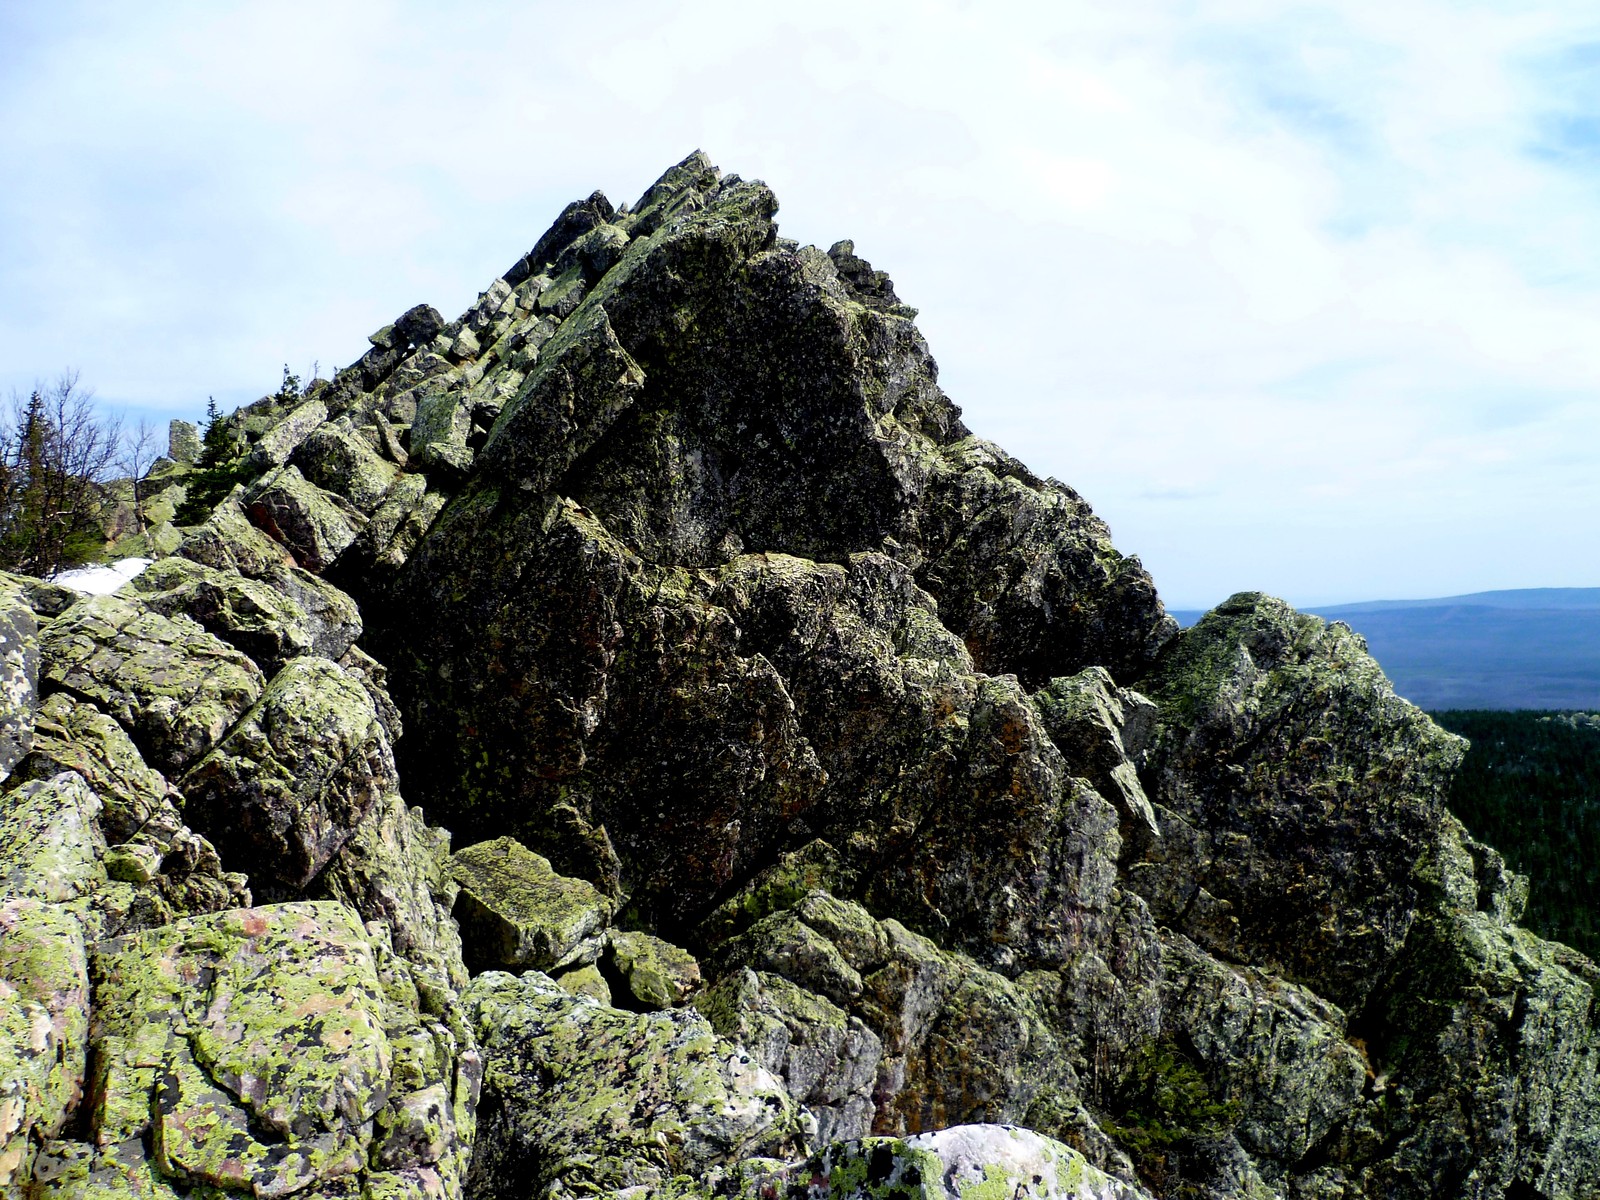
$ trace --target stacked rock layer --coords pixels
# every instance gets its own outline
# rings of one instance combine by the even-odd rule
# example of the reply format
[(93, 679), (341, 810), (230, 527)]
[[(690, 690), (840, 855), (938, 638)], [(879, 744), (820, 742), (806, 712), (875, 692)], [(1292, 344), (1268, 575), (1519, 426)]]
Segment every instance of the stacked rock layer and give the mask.
[(20, 576), (0, 579), (0, 1195), (14, 1197), (1208, 1197), (1586, 1197), (1600, 1192), (1595, 965), (1517, 926), (1527, 886), (1442, 806), (1463, 745), (1396, 696), (1357, 636), (1260, 595), (1238, 595), (1183, 633), (1083, 499), (966, 430), (893, 283), (841, 242), (825, 253), (778, 236), (773, 194), (693, 156), (620, 210), (598, 193), (576, 204), (456, 322), (420, 305), (373, 335), (371, 350), (332, 381), (265, 399), (218, 423), (199, 462), (158, 465), (165, 503), (221, 494), (196, 524), (149, 531), (157, 562), (112, 596), (85, 597)]

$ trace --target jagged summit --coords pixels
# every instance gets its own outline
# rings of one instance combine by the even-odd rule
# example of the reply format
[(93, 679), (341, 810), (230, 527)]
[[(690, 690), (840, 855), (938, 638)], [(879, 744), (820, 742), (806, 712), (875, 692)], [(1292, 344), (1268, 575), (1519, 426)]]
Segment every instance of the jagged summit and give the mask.
[(864, 1197), (1582, 1197), (1600, 1188), (1593, 963), (1516, 926), (1527, 885), (1447, 814), (1441, 801), (1462, 746), (1394, 693), (1356, 636), (1261, 595), (1239, 595), (1180, 634), (1137, 559), (1120, 554), (1084, 500), (966, 429), (893, 282), (841, 240), (826, 252), (779, 237), (773, 193), (694, 154), (628, 206), (580, 200), (456, 321), (420, 305), (378, 331), (360, 361), (303, 394), (268, 397), (217, 424), (199, 464), (164, 464), (158, 501), (195, 520), (148, 535), (158, 561), (113, 596), (89, 597), (6, 576), (0, 770), (0, 1189), (19, 1196)]

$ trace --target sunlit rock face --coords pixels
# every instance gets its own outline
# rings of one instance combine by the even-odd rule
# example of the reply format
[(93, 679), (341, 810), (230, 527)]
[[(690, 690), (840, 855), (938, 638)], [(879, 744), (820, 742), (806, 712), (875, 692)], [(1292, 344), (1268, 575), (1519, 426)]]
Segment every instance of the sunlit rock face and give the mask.
[(373, 334), (369, 352), (334, 378), (242, 408), (159, 468), (166, 523), (146, 567), (89, 595), (15, 576), (0, 586), (0, 1195), (98, 1197), (984, 1197), (1575, 1198), (1600, 1194), (1593, 963), (1517, 927), (1527, 887), (1442, 808), (1463, 745), (1395, 695), (1357, 636), (1262, 596), (1239, 595), (1181, 634), (1136, 558), (1123, 556), (1083, 499), (966, 429), (893, 282), (843, 241), (825, 252), (780, 237), (774, 195), (695, 154), (620, 209), (598, 193), (576, 204), (456, 321), (419, 304)]

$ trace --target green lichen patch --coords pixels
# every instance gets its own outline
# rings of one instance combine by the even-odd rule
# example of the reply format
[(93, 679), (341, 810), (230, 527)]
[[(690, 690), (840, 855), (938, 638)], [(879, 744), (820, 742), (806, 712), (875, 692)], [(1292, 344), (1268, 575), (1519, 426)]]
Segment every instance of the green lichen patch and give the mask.
[(171, 617), (184, 613), (267, 669), (276, 669), (291, 658), (314, 649), (317, 629), (311, 617), (290, 597), (265, 582), (212, 568), (187, 558), (173, 557), (154, 563), (133, 580), (129, 588), (147, 607)]
[(124, 597), (91, 595), (50, 623), (41, 637), (41, 686), (45, 691), (62, 690), (92, 702), (122, 723), (153, 765), (164, 771), (181, 770), (209, 750), (260, 695), (263, 680), (255, 664), (186, 617), (168, 618)]
[(100, 860), (106, 847), (96, 819), (102, 810), (99, 799), (76, 773), (62, 773), (45, 780), (27, 782), (9, 792), (0, 808), (0, 896), (30, 897), (47, 902), (65, 902), (89, 895), (106, 877)]
[(460, 888), (454, 913), (461, 925), (466, 960), (471, 970), (510, 969), (556, 970), (596, 959), (601, 949), (600, 938), (615, 905), (589, 882), (558, 875), (543, 856), (531, 852), (513, 838), (501, 838), (460, 849), (451, 859), (450, 874)]
[(132, 837), (169, 803), (173, 790), (159, 772), (149, 768), (120, 724), (91, 705), (60, 691), (46, 699), (38, 711), (33, 751), (19, 769), (24, 777), (43, 780), (70, 770), (83, 778), (103, 804), (99, 821), (108, 841), (114, 844)]
[(386, 1102), (393, 1059), (385, 1027), (392, 1020), (367, 934), (349, 910), (335, 904), (296, 904), (239, 910), (191, 920), (103, 944), (95, 955), (97, 1057), (101, 1071), (92, 1126), (103, 1145), (149, 1133), (158, 1169), (175, 1180), (282, 1195), (357, 1172), (364, 1166), (374, 1117)]
[(1149, 1200), (1144, 1193), (1096, 1169), (1072, 1148), (1024, 1128), (980, 1123), (904, 1138), (875, 1137), (834, 1144), (799, 1166), (769, 1171), (764, 1178), (754, 1173), (742, 1197), (771, 1197), (786, 1200)]
[(717, 1037), (701, 1015), (684, 1010), (647, 1014), (624, 1013), (569, 994), (544, 975), (532, 972), (519, 978), (492, 972), (476, 978), (464, 998), (485, 1059), (480, 1150), (474, 1164), (473, 1189), (483, 1194), (591, 1194), (611, 1194), (626, 1188), (662, 1189), (674, 1176), (689, 1176), (709, 1186), (730, 1175), (739, 1160), (752, 1155), (791, 1156), (801, 1138), (801, 1116), (780, 1084), (736, 1046)]
[(0, 1190), (27, 1176), (28, 1163), (36, 1141), (57, 1136), (76, 1109), (83, 1092), (87, 1059), (89, 990), (82, 925), (61, 907), (28, 897), (0, 898)]
[(684, 1002), (702, 983), (700, 968), (693, 956), (681, 948), (642, 932), (611, 930), (608, 934), (602, 961), (608, 974), (622, 982), (634, 1003), (626, 1006), (653, 1009), (671, 1008)]

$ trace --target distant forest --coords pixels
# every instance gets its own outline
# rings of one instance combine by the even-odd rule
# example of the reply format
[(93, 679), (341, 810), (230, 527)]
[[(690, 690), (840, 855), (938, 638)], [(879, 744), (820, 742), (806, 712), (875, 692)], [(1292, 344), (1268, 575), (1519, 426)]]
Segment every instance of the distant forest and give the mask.
[(1450, 794), (1449, 805), (1476, 838), (1500, 850), (1515, 870), (1530, 877), (1530, 900), (1523, 924), (1542, 936), (1567, 943), (1591, 957), (1600, 960), (1600, 717), (1588, 714), (1521, 711), (1447, 710), (1429, 714), (1444, 728), (1468, 738), (1472, 744)]

